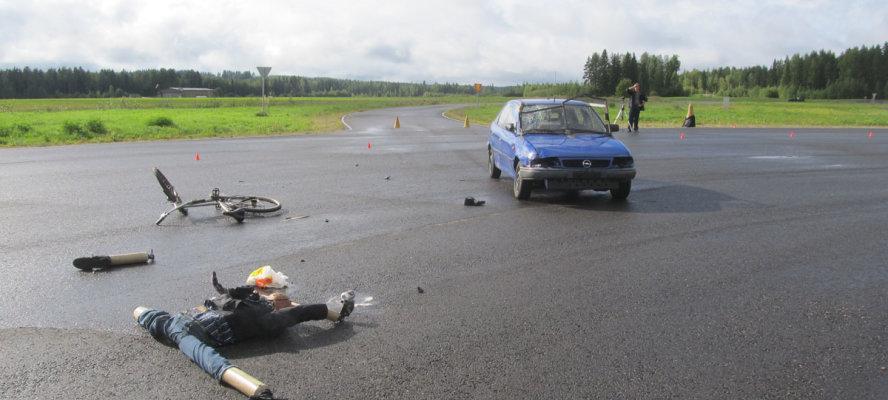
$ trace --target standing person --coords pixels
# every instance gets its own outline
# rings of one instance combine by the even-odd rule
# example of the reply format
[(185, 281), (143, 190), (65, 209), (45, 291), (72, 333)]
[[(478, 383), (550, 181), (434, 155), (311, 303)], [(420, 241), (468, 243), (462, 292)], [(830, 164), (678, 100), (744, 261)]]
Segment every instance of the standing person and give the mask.
[(279, 334), (287, 328), (306, 321), (327, 319), (339, 323), (354, 310), (354, 291), (344, 292), (335, 306), (329, 307), (325, 304), (300, 305), (293, 302), (286, 295), (283, 287), (254, 286), (250, 285), (227, 289), (219, 284), (214, 271), (211, 282), (219, 295), (208, 300), (188, 314), (183, 313), (173, 316), (164, 311), (138, 306), (133, 313), (133, 318), (157, 340), (180, 349), (183, 354), (216, 380), (227, 383), (253, 399), (272, 399), (272, 393), (264, 384), (233, 365), (216, 351), (215, 347), (233, 344), (254, 338), (268, 338)]
[(642, 92), (640, 84), (636, 82), (634, 85), (627, 89), (627, 95), (629, 98), (630, 107), (629, 118), (629, 123), (628, 130), (631, 132), (634, 128), (634, 132), (638, 132), (638, 123), (640, 112), (644, 110), (644, 104), (646, 103), (647, 99), (646, 95)]

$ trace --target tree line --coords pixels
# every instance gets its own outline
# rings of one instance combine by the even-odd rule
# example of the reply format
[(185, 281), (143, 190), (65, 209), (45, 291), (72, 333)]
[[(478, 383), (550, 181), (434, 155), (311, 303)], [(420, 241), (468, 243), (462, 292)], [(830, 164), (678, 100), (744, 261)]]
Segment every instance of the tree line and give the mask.
[(771, 66), (727, 67), (679, 72), (680, 62), (677, 55), (667, 56), (651, 55), (644, 52), (639, 59), (632, 53), (608, 55), (606, 50), (588, 57), (584, 66), (583, 83), (593, 94), (622, 96), (630, 83), (639, 82), (646, 92), (653, 95), (672, 96), (703, 94), (738, 97), (793, 98), (797, 97), (830, 99), (870, 97), (874, 93), (883, 100), (888, 94), (888, 41), (882, 45), (855, 47), (846, 50), (837, 56), (831, 51), (813, 51), (807, 54), (795, 54), (773, 62)]
[[(104, 69), (97, 71), (89, 71), (78, 67), (40, 69), (26, 67), (0, 70), (0, 98), (143, 97), (159, 96), (160, 90), (172, 87), (195, 87), (215, 89), (215, 96), (231, 97), (259, 96), (261, 92), (261, 79), (257, 73), (237, 71), (224, 71), (220, 73), (208, 73), (191, 70), (153, 69), (129, 71)], [(267, 77), (266, 82), (266, 93), (271, 96), (302, 97), (339, 97), (358, 96), (381, 97), (404, 97), (475, 94), (473, 86), (453, 83), (412, 83), (373, 81), (280, 75)], [(483, 93), (487, 95), (521, 96), (521, 87), (490, 87), (483, 88)]]
[[(527, 83), (515, 86), (485, 86), (482, 94), (516, 97), (570, 96), (587, 93), (602, 96), (623, 96), (627, 87), (638, 81), (649, 95), (674, 96), (706, 94), (737, 97), (806, 98), (862, 98), (877, 93), (877, 97), (884, 99), (888, 93), (888, 41), (882, 45), (855, 47), (838, 54), (823, 50), (789, 56), (773, 62), (770, 66), (726, 67), (698, 70), (680, 71), (681, 64), (677, 55), (666, 56), (643, 53), (638, 58), (634, 53), (610, 54), (605, 50), (587, 57), (583, 70), (583, 81), (554, 84)], [(90, 71), (78, 67), (41, 69), (25, 67), (0, 70), (0, 98), (139, 97), (155, 97), (163, 89), (170, 87), (200, 87), (216, 89), (216, 96), (232, 97), (259, 96), (261, 92), (261, 79), (255, 72), (225, 71), (218, 73), (199, 72), (194, 70), (152, 69), (131, 71), (106, 69)], [(473, 86), (453, 83), (412, 83), (356, 80), (288, 75), (278, 75), (267, 78), (267, 93), (272, 96), (305, 97), (337, 96), (403, 97), (474, 94)]]

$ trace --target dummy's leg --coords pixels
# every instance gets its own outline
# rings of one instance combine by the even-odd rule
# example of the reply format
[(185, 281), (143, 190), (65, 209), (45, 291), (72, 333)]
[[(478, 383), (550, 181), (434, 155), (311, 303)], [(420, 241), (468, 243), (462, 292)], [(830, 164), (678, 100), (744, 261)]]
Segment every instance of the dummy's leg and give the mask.
[(307, 321), (327, 319), (329, 314), (328, 307), (324, 304), (314, 304), (310, 305), (299, 305), (274, 311), (263, 316), (258, 322), (266, 332), (278, 332), (295, 325)]
[(218, 381), (223, 381), (251, 398), (258, 397), (270, 392), (263, 383), (238, 368), (233, 366), (212, 347), (204, 343), (194, 336), (188, 333), (185, 325), (190, 319), (182, 315), (171, 317), (167, 312), (140, 307), (135, 309), (133, 315), (137, 322), (155, 338), (168, 344), (178, 346), (181, 352), (208, 374)]

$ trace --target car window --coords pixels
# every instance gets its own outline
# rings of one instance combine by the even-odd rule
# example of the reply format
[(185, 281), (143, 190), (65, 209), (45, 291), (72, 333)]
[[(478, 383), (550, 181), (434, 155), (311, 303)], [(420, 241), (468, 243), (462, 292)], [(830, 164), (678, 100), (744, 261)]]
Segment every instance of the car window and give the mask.
[(515, 124), (514, 111), (514, 104), (507, 104), (502, 110), (498, 119), (498, 125), (502, 128), (508, 130), (509, 124)]
[(542, 104), (525, 106), (520, 113), (521, 130), (527, 133), (566, 133), (573, 131), (607, 133), (606, 127), (591, 107), (586, 105), (565, 105)]

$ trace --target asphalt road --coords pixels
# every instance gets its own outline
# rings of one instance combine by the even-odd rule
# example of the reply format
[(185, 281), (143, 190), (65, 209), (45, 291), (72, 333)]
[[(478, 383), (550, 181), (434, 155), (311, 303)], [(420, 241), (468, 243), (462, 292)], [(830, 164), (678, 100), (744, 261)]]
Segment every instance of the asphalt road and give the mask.
[[(617, 134), (633, 151), (639, 172), (628, 202), (614, 204), (606, 193), (586, 192), (574, 200), (557, 193), (537, 194), (524, 203), (511, 198), (511, 181), (486, 178), (486, 127), (462, 128), (461, 123), (441, 118), (441, 106), (363, 112), (345, 118), (353, 130), (329, 135), (143, 143), (126, 143), (0, 150), (0, 398), (240, 399), (240, 393), (215, 383), (176, 351), (156, 342), (132, 322), (130, 312), (137, 304), (182, 312), (211, 295), (210, 274), (216, 270), (225, 285), (239, 285), (253, 268), (268, 263), (291, 277), (293, 295), (302, 302), (322, 302), (351, 287), (372, 300), (344, 324), (306, 323), (271, 342), (251, 342), (221, 350), (237, 365), (271, 385), (282, 398), (680, 398), (879, 399), (888, 394), (888, 274), (885, 226), (888, 220), (888, 130), (853, 129), (697, 129), (650, 129), (637, 135)], [(204, 196), (215, 186), (227, 193), (266, 195), (282, 201), (281, 213), (237, 224), (206, 209), (152, 224), (168, 204), (150, 170), (159, 166), (186, 199)], [(157, 263), (87, 274), (71, 267), (73, 257), (148, 250), (156, 251)], [(484, 207), (463, 207), (465, 195), (488, 201)], [(391, 129), (397, 115), (402, 128)]]

